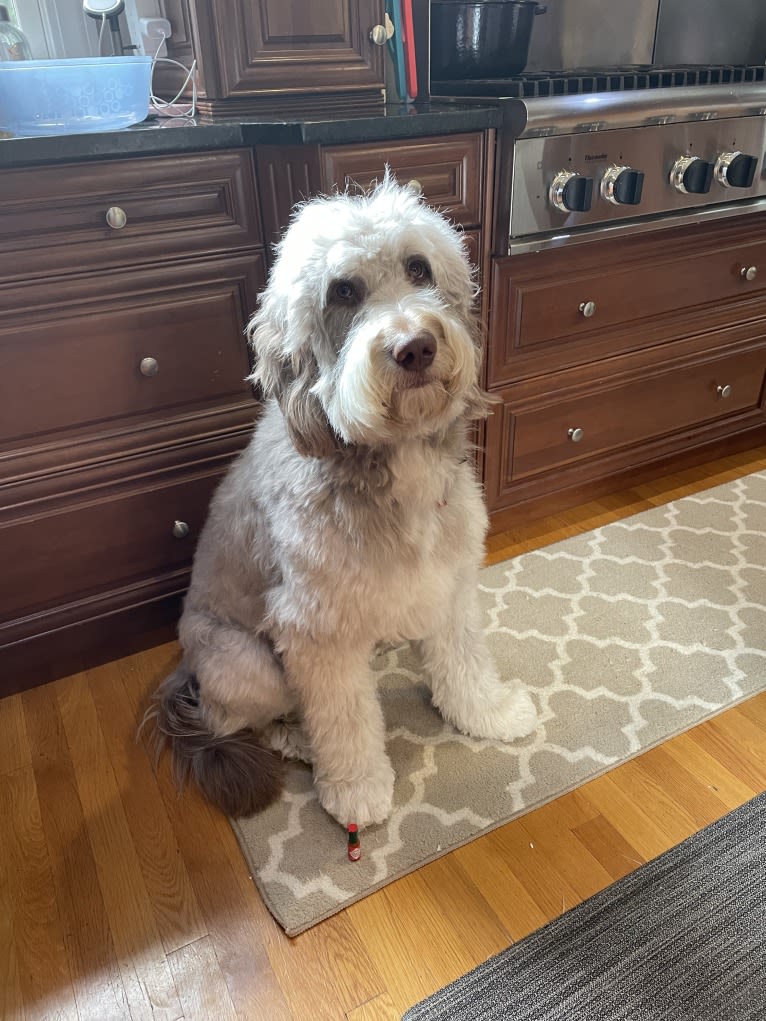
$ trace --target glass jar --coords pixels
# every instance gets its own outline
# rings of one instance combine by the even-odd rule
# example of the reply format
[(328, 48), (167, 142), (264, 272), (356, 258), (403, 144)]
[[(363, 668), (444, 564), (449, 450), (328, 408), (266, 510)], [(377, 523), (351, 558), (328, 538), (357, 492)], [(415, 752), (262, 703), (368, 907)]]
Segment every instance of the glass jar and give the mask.
[(0, 5), (0, 60), (11, 61), (30, 60), (32, 56), (30, 45), (24, 33), (11, 22), (7, 6)]

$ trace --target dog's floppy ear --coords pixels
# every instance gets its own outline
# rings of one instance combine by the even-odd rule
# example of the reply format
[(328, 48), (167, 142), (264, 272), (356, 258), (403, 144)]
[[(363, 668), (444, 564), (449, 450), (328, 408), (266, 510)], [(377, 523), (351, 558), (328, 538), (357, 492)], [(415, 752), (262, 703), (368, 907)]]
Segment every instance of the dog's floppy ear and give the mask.
[(261, 306), (249, 324), (247, 333), (254, 353), (254, 369), (249, 378), (267, 396), (275, 397), (281, 409), (292, 443), (303, 456), (327, 457), (339, 448), (342, 443), (332, 429), (319, 399), (312, 390), (319, 377), (318, 365), (308, 340), (291, 352), (286, 347), (288, 310), (272, 299), (267, 289), (263, 296)]

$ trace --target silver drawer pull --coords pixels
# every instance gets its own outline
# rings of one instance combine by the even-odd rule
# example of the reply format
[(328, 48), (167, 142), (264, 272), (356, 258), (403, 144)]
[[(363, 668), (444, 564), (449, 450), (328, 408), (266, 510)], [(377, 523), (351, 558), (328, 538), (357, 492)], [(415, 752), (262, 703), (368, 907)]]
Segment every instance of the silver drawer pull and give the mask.
[(571, 441), (576, 442), (580, 442), (584, 437), (584, 432), (582, 428), (577, 427), (568, 429), (568, 436)]
[(111, 228), (116, 230), (121, 229), (127, 224), (127, 216), (125, 212), (122, 208), (115, 206), (108, 208), (106, 215), (106, 222)]
[(742, 267), (740, 271), (740, 275), (745, 281), (751, 282), (756, 279), (757, 275), (757, 267), (754, 265), (746, 267)]
[(146, 377), (152, 377), (158, 374), (159, 368), (158, 361), (152, 357), (146, 357), (141, 360), (139, 367), (141, 374)]
[(375, 46), (384, 46), (388, 38), (386, 28), (384, 25), (376, 24), (371, 30), (369, 34), (370, 39)]
[(729, 398), (732, 393), (732, 386), (728, 384), (724, 385), (717, 385), (717, 391), (718, 395), (723, 399)]
[(183, 539), (189, 535), (190, 529), (188, 523), (180, 520), (175, 520), (172, 527), (172, 535), (178, 539)]
[(592, 301), (587, 301), (580, 304), (579, 310), (584, 317), (589, 318), (595, 314), (596, 310), (596, 304)]
[(423, 193), (423, 185), (419, 180), (415, 179), (410, 179), (406, 186), (412, 190), (419, 195)]

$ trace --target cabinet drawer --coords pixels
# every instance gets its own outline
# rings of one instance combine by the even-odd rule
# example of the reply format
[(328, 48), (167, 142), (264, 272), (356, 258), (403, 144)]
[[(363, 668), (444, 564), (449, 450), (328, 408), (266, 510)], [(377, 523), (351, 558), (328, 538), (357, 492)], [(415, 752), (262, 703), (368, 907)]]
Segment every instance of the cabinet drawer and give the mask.
[(762, 348), (703, 361), (686, 368), (646, 373), (637, 379), (612, 387), (604, 380), (575, 396), (565, 399), (543, 398), (512, 412), (513, 424), (512, 456), (510, 478), (514, 481), (621, 449), (759, 408), (762, 404), (766, 349)]
[(451, 219), (468, 226), (480, 226), (484, 175), (483, 136), (479, 133), (413, 142), (389, 142), (384, 145), (342, 145), (322, 149), (323, 186), (328, 189), (336, 185), (340, 190), (357, 185), (366, 188), (383, 178), (385, 167), (389, 166), (400, 183), (417, 183), (430, 204), (447, 213)]
[[(3, 564), (4, 583), (0, 590), (0, 620), (5, 621), (136, 583), (146, 579), (184, 569), (191, 563), (197, 539), (205, 520), (210, 498), (223, 473), (219, 465), (213, 473), (151, 484), (151, 488), (103, 496), (44, 515), (18, 520), (0, 526), (0, 559)], [(175, 521), (188, 526), (188, 533), (178, 525), (174, 536)]]
[(34, 286), (13, 288), (13, 307), (0, 318), (0, 371), (5, 395), (0, 454), (50, 443), (71, 442), (87, 434), (113, 433), (152, 420), (162, 427), (171, 420), (214, 407), (222, 411), (253, 399), (245, 379), (250, 367), (243, 330), (264, 279), (263, 256), (250, 254), (182, 266), (115, 274), (77, 284), (54, 282), (44, 289), (38, 308), (30, 307), (36, 295)]
[(734, 238), (731, 229), (719, 235), (663, 242), (655, 237), (651, 244), (643, 240), (604, 243), (495, 260), (492, 292), (493, 298), (489, 368), (490, 385), (498, 385), (555, 368), (587, 362), (603, 356), (664, 343), (673, 338), (761, 316), (766, 298), (766, 242), (763, 219), (757, 229), (742, 227)]
[[(47, 276), (54, 273), (90, 270), (99, 271), (108, 266), (138, 264), (171, 257), (196, 255), (263, 243), (250, 150), (227, 151), (94, 162), (5, 171), (0, 196), (0, 280)], [(109, 226), (106, 215), (111, 208), (125, 212), (125, 226)], [(112, 214), (112, 223), (120, 223), (119, 214)]]

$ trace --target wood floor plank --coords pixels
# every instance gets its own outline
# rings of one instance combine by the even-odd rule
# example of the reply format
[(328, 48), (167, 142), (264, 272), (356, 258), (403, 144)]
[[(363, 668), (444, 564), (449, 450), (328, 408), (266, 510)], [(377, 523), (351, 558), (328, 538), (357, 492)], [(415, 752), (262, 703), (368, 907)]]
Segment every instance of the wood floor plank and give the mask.
[(737, 708), (711, 720), (690, 732), (690, 737), (744, 783), (758, 791), (766, 789), (766, 757), (763, 752), (764, 745), (762, 729), (754, 723)]
[(32, 764), (37, 787), (41, 817), (51, 861), (53, 881), (80, 1021), (130, 1021), (130, 1013), (91, 849), (68, 747), (52, 686), (48, 685), (27, 691), (22, 698), (32, 752)]
[(635, 760), (635, 769), (645, 775), (671, 798), (673, 804), (680, 806), (693, 822), (695, 829), (699, 829), (721, 818), (727, 812), (727, 807), (722, 798), (707, 785), (698, 780), (684, 764), (680, 763), (661, 746), (651, 750)]
[(0, 854), (5, 866), (6, 884), (11, 894), (3, 899), (11, 901), (15, 959), (25, 1018), (29, 1021), (77, 1021), (77, 1011), (46, 843), (37, 799), (34, 774), (31, 767), (23, 767), (0, 779), (0, 819), (4, 820), (0, 832)]
[(489, 833), (486, 838), (490, 846), (494, 845), (506, 858), (510, 869), (524, 885), (545, 915), (547, 920), (574, 906), (583, 899), (573, 884), (571, 875), (566, 878), (560, 873), (543, 849), (535, 843), (523, 826), (520, 819)]
[(5, 1021), (24, 1021), (25, 1015), (17, 957), (14, 929), (14, 899), (11, 889), (10, 869), (3, 844), (2, 833), (0, 833), (0, 1020)]
[(762, 730), (766, 733), (766, 692), (749, 699), (738, 706), (739, 712)]
[(526, 886), (509, 868), (507, 855), (499, 850), (497, 846), (485, 838), (480, 838), (456, 850), (452, 855), (467, 873), (483, 898), (490, 904), (509, 935), (511, 941), (519, 940), (547, 922), (549, 917), (530, 895)]
[(281, 936), (272, 941), (268, 948), (269, 959), (295, 1018), (314, 1017), (319, 1021), (330, 1021), (345, 1017), (346, 1011), (380, 994), (385, 988), (384, 982), (363, 940), (355, 929), (349, 916), (345, 912), (292, 939)]
[(639, 853), (604, 817), (599, 815), (575, 827), (573, 831), (575, 836), (601, 864), (614, 881), (628, 874), (645, 862)]
[(561, 822), (555, 823), (551, 815), (539, 816), (534, 812), (522, 818), (522, 828), (536, 847), (540, 848), (559, 873), (566, 877), (580, 900), (588, 898), (601, 890), (611, 882), (611, 875), (577, 838), (568, 827)]
[(238, 1021), (237, 1014), (228, 992), (228, 988), (222, 974), (209, 937), (204, 937), (169, 954), (168, 960), (182, 1004), (185, 1019), (189, 1021)]
[(620, 769), (592, 780), (579, 793), (592, 803), (598, 814), (602, 815), (628, 843), (638, 851), (641, 858), (648, 861), (666, 851), (673, 843), (673, 839), (664, 832), (655, 819), (648, 789), (639, 792), (638, 800), (622, 785)]
[(141, 870), (165, 951), (169, 953), (206, 935), (207, 930), (181, 855), (145, 749), (136, 739), (138, 721), (125, 691), (117, 664), (109, 664), (87, 674), (90, 691), (98, 713), (99, 723), (108, 746), (110, 761), (120, 793), (127, 821), (134, 839)]
[(56, 683), (56, 694), (72, 761), (76, 771), (79, 794), (124, 985), (132, 1015), (163, 1021), (175, 1021), (183, 1014), (167, 961), (116, 782), (85, 674), (81, 674)]
[[(378, 893), (351, 906), (343, 913), (349, 917), (383, 979), (396, 1009), (402, 1012), (415, 1002), (454, 979), (508, 945), (511, 937), (484, 898), (477, 898), (475, 889), (466, 876), (456, 872), (448, 859), (440, 859), (415, 873), (401, 878)], [(464, 912), (471, 911), (464, 928)], [(406, 969), (401, 967), (403, 959), (409, 963)]]
[(401, 1021), (401, 1012), (396, 1009), (388, 993), (384, 993), (346, 1013), (346, 1021)]
[(19, 768), (31, 765), (30, 749), (25, 726), (21, 696), (13, 695), (0, 699), (0, 776), (5, 775)]
[(670, 792), (662, 783), (641, 767), (639, 759), (634, 759), (620, 766), (616, 772), (615, 778), (623, 791), (637, 804), (651, 804), (651, 812), (652, 820), (665, 836), (671, 845), (679, 843), (698, 828), (690, 811), (679, 801), (672, 797)]
[[(277, 926), (267, 911), (247, 871), (240, 851), (230, 861), (227, 851), (227, 842), (235, 841), (231, 827), (224, 816), (212, 808), (194, 788), (190, 787), (180, 795), (170, 777), (167, 760), (162, 760), (155, 777), (171, 825), (232, 1001), (241, 1019), (266, 1017), (271, 1021), (293, 1021), (293, 1016), (272, 968), (266, 948), (269, 937), (277, 938)], [(128, 669), (121, 669), (122, 680), (135, 715), (142, 714), (151, 692), (176, 663), (178, 654), (177, 646), (173, 642), (132, 659)]]
[(716, 796), (726, 807), (729, 812), (749, 800), (758, 792), (754, 785), (745, 783), (723, 766), (697, 743), (689, 733), (683, 733), (661, 747), (665, 754), (692, 774), (698, 782), (714, 792)]

